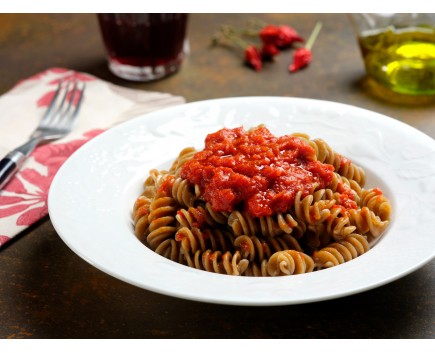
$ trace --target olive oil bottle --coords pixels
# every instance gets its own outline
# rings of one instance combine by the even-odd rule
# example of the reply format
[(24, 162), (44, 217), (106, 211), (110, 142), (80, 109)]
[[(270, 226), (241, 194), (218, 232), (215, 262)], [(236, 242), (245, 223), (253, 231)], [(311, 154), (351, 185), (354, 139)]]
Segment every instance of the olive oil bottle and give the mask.
[(419, 27), (400, 29), (391, 27), (383, 30), (370, 30), (361, 33), (358, 39), (362, 53), (367, 73), (377, 82), (397, 93), (411, 95), (435, 95), (435, 28), (427, 27), (428, 28)]

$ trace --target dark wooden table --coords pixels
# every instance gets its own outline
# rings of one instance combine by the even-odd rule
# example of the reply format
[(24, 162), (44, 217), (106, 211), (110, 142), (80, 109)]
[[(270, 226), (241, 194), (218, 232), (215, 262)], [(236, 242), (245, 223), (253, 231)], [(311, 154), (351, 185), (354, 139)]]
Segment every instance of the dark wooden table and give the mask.
[[(134, 287), (109, 276), (86, 263), (68, 248), (56, 233), (48, 216), (9, 243), (0, 252), (0, 338), (435, 338), (434, 260), (420, 269), (394, 282), (360, 294), (319, 303), (277, 307), (242, 307), (200, 303), (165, 296)], [(261, 74), (246, 68), (237, 54), (224, 48), (210, 48), (210, 38), (220, 23), (242, 25), (253, 16), (246, 14), (195, 14), (190, 16), (189, 31), (191, 51), (180, 72), (166, 79), (152, 83), (133, 83), (116, 78), (108, 71), (95, 14), (0, 14), (0, 94), (7, 92), (18, 80), (52, 67), (63, 67), (87, 72), (119, 85), (145, 90), (161, 91), (184, 96), (188, 102), (213, 98), (241, 96), (290, 96), (315, 98), (351, 104), (391, 116), (435, 137), (435, 106), (390, 103), (369, 92), (364, 82), (364, 68), (348, 17), (344, 14), (263, 14), (255, 16), (269, 22), (291, 24), (306, 38), (318, 20), (323, 21), (324, 26), (314, 48), (314, 60), (308, 69), (294, 75), (288, 74), (287, 67), (291, 59), (290, 53), (283, 53), (275, 63), (267, 64)]]

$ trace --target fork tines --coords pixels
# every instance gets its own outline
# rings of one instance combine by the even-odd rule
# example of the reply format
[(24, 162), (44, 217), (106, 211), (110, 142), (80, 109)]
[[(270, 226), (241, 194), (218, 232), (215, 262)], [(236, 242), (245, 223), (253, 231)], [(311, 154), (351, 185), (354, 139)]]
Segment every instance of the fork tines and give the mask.
[[(78, 113), (83, 97), (86, 84), (83, 82), (80, 89), (78, 81), (66, 80), (67, 81), (61, 80), (53, 96), (52, 100), (41, 121), (39, 127), (44, 128), (50, 128), (56, 126), (56, 127), (68, 130), (72, 128), (72, 125)], [(74, 105), (76, 109), (73, 109)]]

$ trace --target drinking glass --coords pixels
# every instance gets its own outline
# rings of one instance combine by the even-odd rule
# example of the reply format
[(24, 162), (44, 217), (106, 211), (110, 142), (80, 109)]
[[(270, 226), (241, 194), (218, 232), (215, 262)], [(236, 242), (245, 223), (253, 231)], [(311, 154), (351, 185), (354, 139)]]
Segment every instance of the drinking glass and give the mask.
[(127, 80), (140, 81), (152, 81), (168, 76), (178, 71), (188, 50), (188, 41), (186, 35), (188, 14), (176, 14), (152, 13), (148, 14), (138, 13), (129, 14), (125, 13), (120, 14), (114, 13), (97, 14), (102, 37), (108, 56), (109, 69), (116, 75)]

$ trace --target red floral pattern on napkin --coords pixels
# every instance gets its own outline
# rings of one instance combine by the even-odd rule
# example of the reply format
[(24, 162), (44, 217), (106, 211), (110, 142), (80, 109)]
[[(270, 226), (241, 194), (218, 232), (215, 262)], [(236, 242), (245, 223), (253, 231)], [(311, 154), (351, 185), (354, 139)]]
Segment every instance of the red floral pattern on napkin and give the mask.
[(84, 139), (76, 140), (62, 144), (51, 144), (37, 147), (30, 157), (34, 159), (34, 164), (38, 165), (37, 169), (31, 167), (23, 168), (3, 190), (10, 192), (10, 196), (4, 195), (0, 196), (0, 207), (5, 206), (4, 208), (0, 208), (0, 217), (9, 217), (14, 215), (18, 215), (15, 225), (30, 225), (44, 216), (48, 214), (47, 205), (48, 192), (52, 181), (56, 173), (69, 156), (85, 143), (103, 131), (104, 130), (94, 130), (85, 134)]
[[(47, 201), (49, 189), (52, 181), (55, 175), (61, 166), (67, 159), (74, 152), (92, 138), (104, 131), (100, 129), (96, 129), (85, 134), (82, 139), (79, 139), (60, 144), (50, 144), (39, 146), (33, 151), (23, 169), (19, 171), (11, 181), (2, 191), (0, 198), (0, 218), (8, 217), (13, 218), (16, 226), (29, 226), (48, 214)], [(11, 236), (3, 235), (0, 238), (0, 246), (7, 242)]]
[[(9, 228), (14, 224), (20, 228), (29, 226), (48, 214), (47, 202), (49, 187), (57, 171), (69, 156), (90, 139), (104, 130), (94, 130), (84, 134), (83, 138), (61, 144), (48, 144), (37, 147), (32, 153), (22, 168), (0, 192), (0, 219), (8, 219)], [(54, 96), (58, 85), (61, 80), (79, 81), (83, 82), (94, 81), (96, 77), (62, 68), (51, 68), (18, 83), (15, 88), (29, 81), (39, 80), (46, 88), (45, 92), (35, 101), (36, 108), (44, 108), (48, 107)], [(0, 235), (0, 247), (6, 243), (17, 234), (12, 233)], [(53, 75), (54, 78), (45, 82), (44, 79)], [(71, 95), (67, 96), (67, 100), (71, 99)]]
[(10, 237), (2, 235), (0, 235), (0, 247), (8, 241), (10, 240)]
[(27, 78), (18, 82), (16, 86), (22, 84), (23, 82), (35, 80), (40, 80), (50, 74), (56, 75), (57, 77), (49, 81), (49, 84), (57, 85), (61, 79), (63, 80), (70, 79), (74, 81), (77, 80), (84, 82), (89, 81), (93, 81), (97, 79), (94, 76), (64, 68), (51, 68), (44, 71)]
[(29, 125), (36, 128), (38, 116), (41, 116), (50, 103), (61, 80), (86, 83), (86, 90), (77, 125), (73, 132), (61, 140), (37, 147), (26, 161), (20, 170), (0, 192), (0, 248), (11, 239), (32, 224), (44, 217), (48, 214), (47, 201), (50, 185), (56, 173), (69, 156), (88, 141), (106, 129), (128, 119), (144, 113), (170, 106), (185, 103), (184, 98), (167, 93), (136, 90), (119, 87), (88, 74), (63, 68), (51, 68), (42, 72), (20, 81), (7, 93), (0, 97), (0, 109), (4, 114), (0, 115), (0, 124), (4, 121), (10, 123), (17, 135), (14, 134), (16, 141), (11, 139), (12, 130), (4, 129), (0, 130), (0, 150), (4, 154), (15, 148), (17, 144), (25, 142)]

